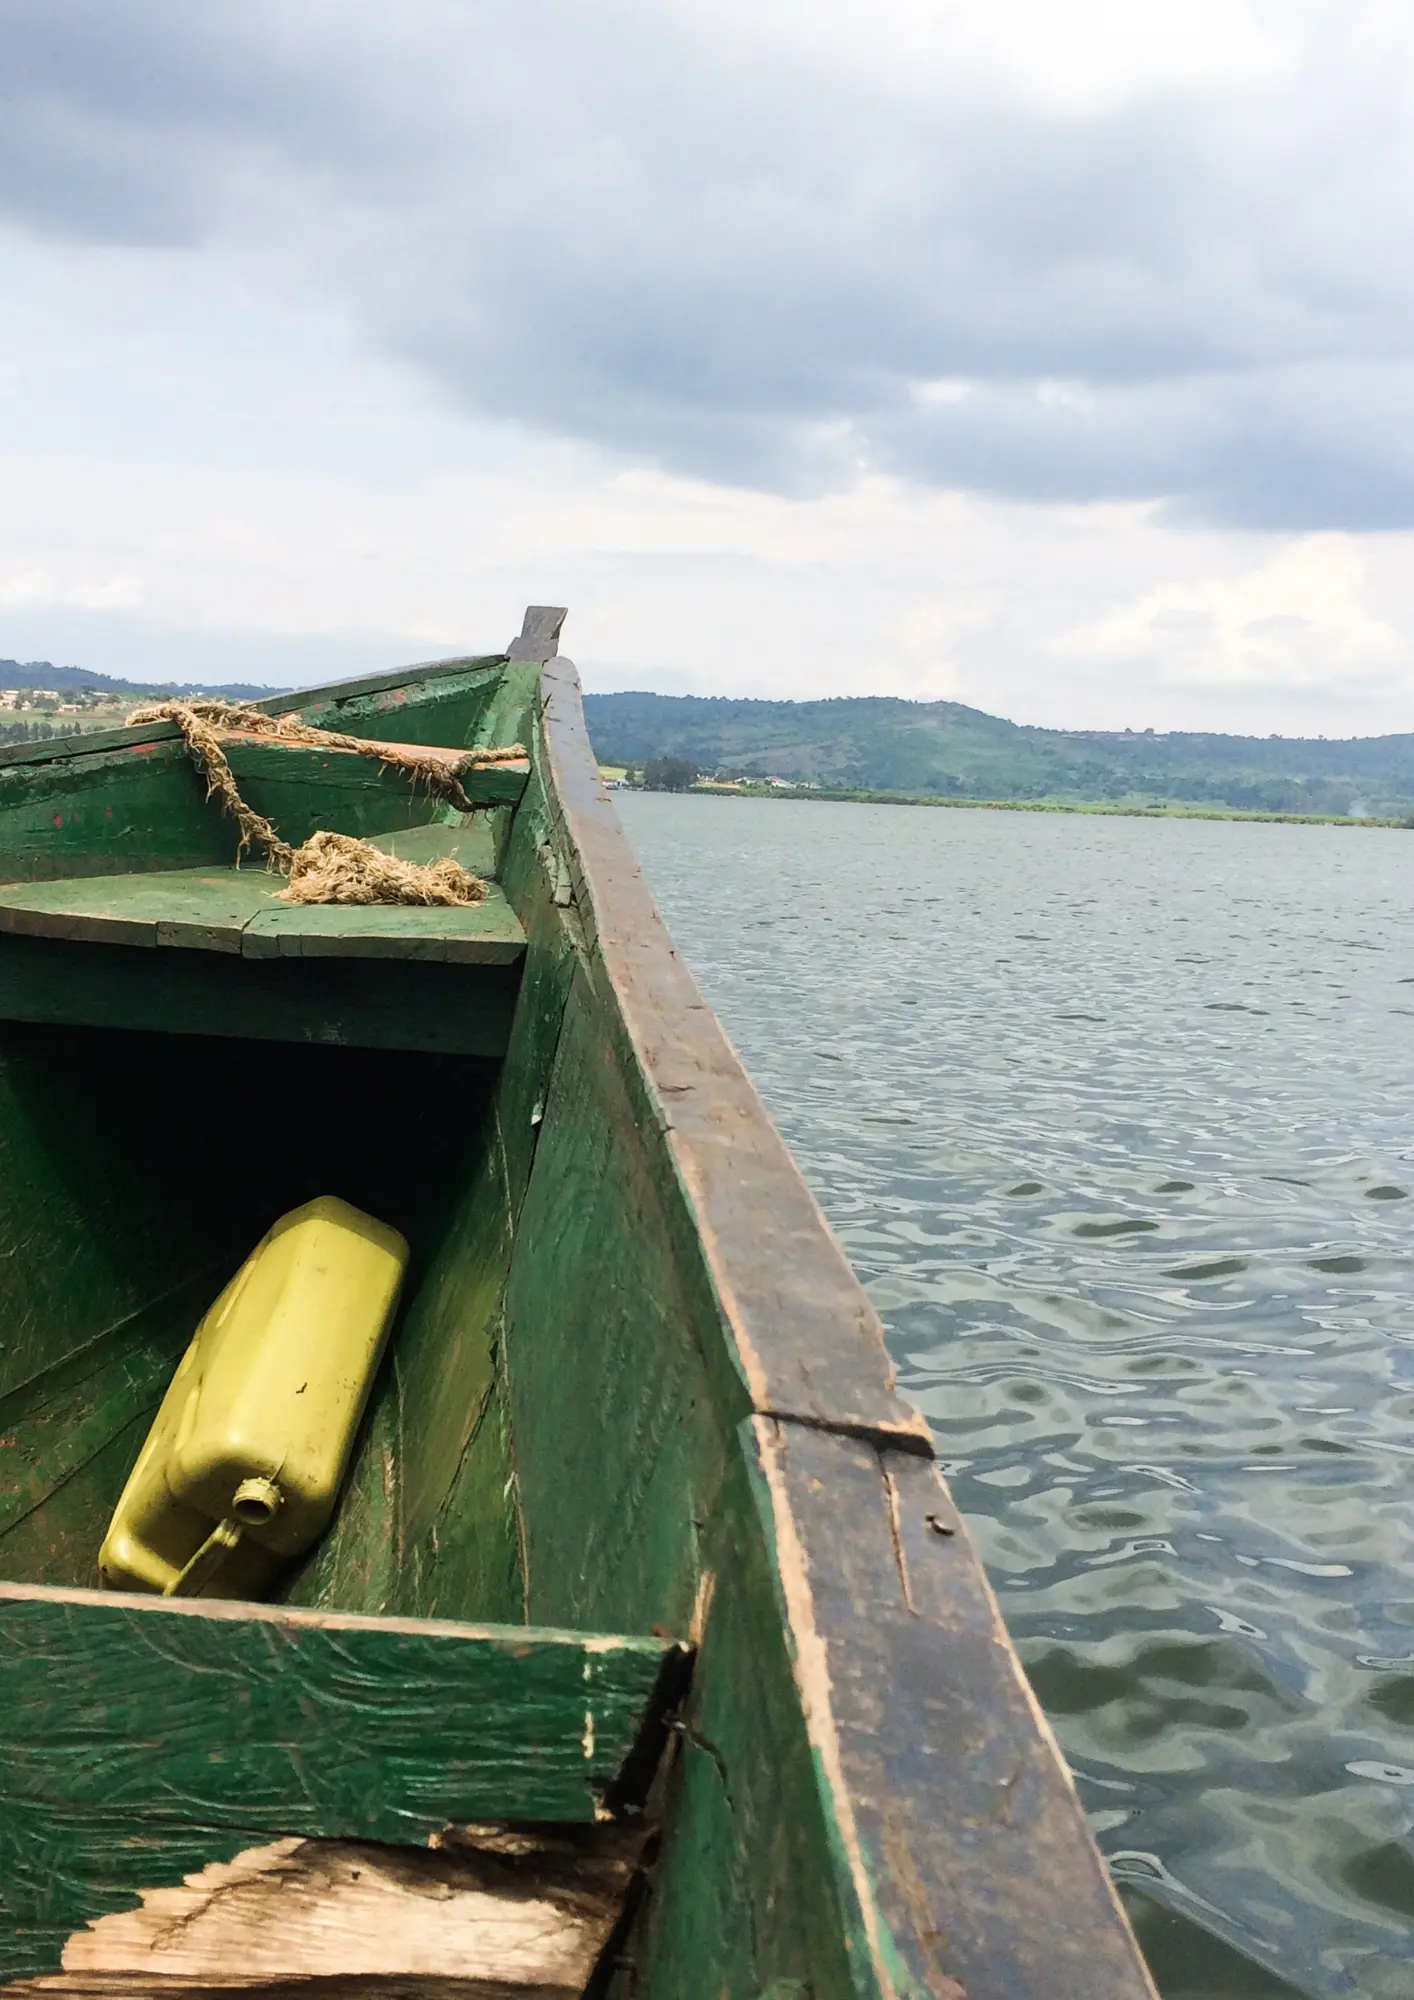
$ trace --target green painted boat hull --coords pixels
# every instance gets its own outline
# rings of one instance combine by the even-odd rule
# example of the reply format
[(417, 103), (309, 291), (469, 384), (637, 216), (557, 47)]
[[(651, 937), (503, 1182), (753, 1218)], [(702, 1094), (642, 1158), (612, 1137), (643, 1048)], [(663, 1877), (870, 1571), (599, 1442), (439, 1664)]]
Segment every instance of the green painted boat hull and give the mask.
[[(638, 1855), (590, 1988), (627, 1999), (1118, 2000), (1153, 1990), (916, 1414), (896, 1395), (878, 1322), (717, 1024), (673, 950), (597, 776), (556, 615), (534, 613), (510, 650), (298, 697), (305, 719), (355, 735), (461, 746), (525, 744), (529, 774), (497, 780), (468, 829), (506, 907), (495, 960), (439, 956), (434, 924), (399, 944), (327, 918), (283, 954), (249, 955), (211, 911), (235, 843), (165, 724), (0, 760), (0, 1734), (0, 1985), (77, 1979), (89, 1926), (271, 1842), (365, 1843), (426, 1856), (465, 1824), (581, 1830), (583, 1849), (635, 1828)], [(141, 1602), (97, 1594), (95, 1561), (106, 1520), (196, 1319), (277, 1213), (331, 1191), (401, 1228), (414, 1252), (405, 1302), (332, 1527), (270, 1605)], [(330, 773), (273, 756), (248, 781), (290, 839), (324, 822), (389, 840), (438, 816), (372, 765)], [(502, 1992), (460, 1960), (422, 1991)], [(157, 877), (158, 901), (134, 904), (136, 873)]]

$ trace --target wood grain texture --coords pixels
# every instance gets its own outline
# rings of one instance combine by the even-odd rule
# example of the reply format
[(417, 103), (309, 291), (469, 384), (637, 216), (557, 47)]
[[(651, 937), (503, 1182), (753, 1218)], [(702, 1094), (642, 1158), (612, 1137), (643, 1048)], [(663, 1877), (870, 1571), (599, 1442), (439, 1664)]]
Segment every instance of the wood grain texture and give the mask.
[(498, 1089), (498, 1115), (513, 1211), (518, 1212), (527, 1188), (553, 1073), (569, 990), (577, 964), (586, 963), (584, 942), (567, 888), (567, 873), (553, 841), (556, 823), (540, 772), (544, 757), (539, 715), (531, 721), (531, 739), (535, 748), (532, 775), (514, 821), (502, 859), (503, 886), (521, 917), (527, 936), (527, 950), (514, 1025)]
[[(436, 800), (395, 765), (384, 765), (360, 751), (281, 742), (267, 737), (234, 733), (222, 739), (227, 758), (244, 796), (294, 843), (323, 825), (354, 833), (378, 833), (396, 825), (423, 823), (436, 809)], [(520, 760), (477, 767), (462, 763), (466, 746), (440, 744), (423, 733), (414, 740), (387, 745), (393, 750), (423, 749), (456, 780), (471, 806), (515, 805), (524, 789), (529, 765)], [(435, 714), (436, 721), (459, 731), (471, 726), (494, 702), (504, 677), (498, 676), (478, 693), (466, 716)], [(431, 719), (412, 708), (398, 711), (391, 719), (406, 727), (427, 730)], [(340, 732), (382, 744), (384, 739), (356, 729)]]
[(522, 906), (527, 929), (527, 951), (514, 1021), (498, 1092), (498, 1123), (506, 1161), (508, 1192), (517, 1215), (528, 1185), (543, 1122), (570, 990), (578, 961), (572, 918), (554, 904), (552, 884), (537, 858), (539, 877)]
[(531, 662), (537, 665), (556, 657), (559, 637), (567, 614), (565, 607), (532, 605), (526, 608), (521, 632), (512, 642), (508, 651), (510, 660), (514, 662)]
[[(457, 1202), (433, 1266), (410, 1308), (395, 1354), (406, 1434), (417, 1443), (406, 1459), (397, 1608), (410, 1613), (511, 1618), (527, 1615), (523, 1552), (522, 1483), (513, 1446), (506, 1376), (504, 1292), (574, 965), (566, 913), (556, 907), (541, 847), (548, 824), (542, 785), (534, 771), (509, 832), (503, 863), (507, 885), (528, 930), (528, 947), (510, 1040), (472, 1166), (459, 1173)], [(532, 1438), (544, 1428), (533, 1411), (527, 1418)]]
[(127, 1466), (135, 1455), (198, 1319), (230, 1274), (225, 1261), (206, 1270), (73, 1353), (64, 1354), (30, 1381), (0, 1398), (0, 1569), (31, 1581), (97, 1583), (96, 1556), (115, 1497), (107, 1466)]
[(624, 1070), (642, 1094), (642, 1115), (687, 1206), (716, 1299), (722, 1340), (757, 1411), (885, 1439), (904, 1449), (931, 1453), (927, 1426), (896, 1394), (881, 1326), (739, 1062), (670, 942), (597, 775), (584, 727), (577, 683), (567, 662), (555, 661), (544, 670), (548, 783), (564, 817), (562, 836), (574, 870), (576, 907), (606, 974), (604, 1029), (619, 1036)]
[(782, 1610), (793, 1638), (794, 1670), (816, 1765), (832, 1804), (834, 1864), (858, 1908), (883, 1991), (949, 1994), (965, 2000), (1137, 2000), (1154, 1992), (1051, 1734), (1025, 1681), (986, 1579), (936, 1466), (856, 1440), (758, 1418), (752, 1425), (763, 1522), (774, 1544)]
[[(166, 739), (96, 752), (76, 749), (67, 759), (0, 769), (0, 880), (19, 882), (235, 863), (238, 837), (233, 821), (213, 802), (182, 741)], [(321, 751), (233, 737), (227, 751), (242, 796), (295, 846), (320, 829), (334, 829), (365, 838), (429, 821), (441, 810), (438, 800), (416, 789), (406, 775), (351, 752)], [(500, 802), (524, 780), (514, 775), (476, 782), (488, 805)]]
[(530, 1615), (557, 1623), (622, 1622), (623, 1629), (684, 1628), (701, 1568), (696, 1548), (697, 1524), (710, 1513), (724, 1458), (724, 1429), (717, 1416), (699, 1329), (712, 1324), (712, 1302), (700, 1271), (677, 1256), (670, 1219), (673, 1196), (646, 1156), (623, 1079), (603, 1031), (603, 1014), (581, 969), (571, 987), (519, 1229), (504, 1308), (513, 1433), (525, 1524)]
[(88, 943), (0, 933), (0, 1019), (330, 1046), (499, 1057), (507, 1046), (518, 983), (516, 966), (480, 965), (471, 974), (459, 965), (427, 963), (410, 968), (396, 959), (306, 956), (259, 959), (197, 950), (159, 951), (140, 946), (107, 945), (98, 957)]
[[(254, 866), (76, 878), (0, 888), (0, 933), (135, 947), (195, 949), (253, 958), (322, 957), (390, 958), (473, 965), (514, 965), (524, 953), (524, 932), (498, 885), (488, 882), (484, 899), (472, 906), (451, 908), (390, 905), (291, 906), (278, 900), (283, 878)], [(399, 851), (415, 843), (392, 836), (379, 843)]]
[(701, 1525), (700, 1555), (706, 1566), (699, 1610), (703, 1633), (663, 1800), (664, 1836), (645, 1906), (627, 1951), (636, 1968), (631, 1992), (641, 2000), (755, 2000), (778, 1980), (794, 1980), (812, 2000), (853, 2000), (875, 1989), (854, 1970), (863, 1953), (832, 1862), (829, 1802), (814, 1764), (773, 1567), (744, 1456), (738, 1449), (728, 1459), (720, 1492)]
[(719, 2000), (720, 1994), (751, 1996), (792, 1980), (816, 2000), (1152, 2000), (1154, 1994), (1047, 1728), (1039, 1716), (936, 1468), (917, 1458), (799, 1425), (750, 1419), (702, 1539), (715, 1584), (665, 1803), (666, 1835), (633, 1947), (639, 2000)]
[(574, 1996), (582, 1993), (613, 1927), (636, 1869), (644, 1834), (617, 1826), (556, 1834), (469, 1826), (430, 1852), (348, 1841), (284, 1840), (240, 1852), (230, 1862), (213, 1862), (177, 1886), (148, 1889), (139, 1907), (100, 1918), (67, 1941), (63, 1974), (5, 1989), (13, 1992), (108, 1992), (227, 1990), (317, 1981), (321, 1995), (337, 1980), (363, 1988), (396, 1980), (442, 1983), (468, 2000), (491, 1994)]
[(324, 686), (258, 704), (268, 714), (295, 712), (309, 724), (364, 738), (393, 737), (408, 743), (467, 745), (497, 687), (506, 663), (504, 654), (492, 660), (436, 663)]
[(67, 874), (123, 873), (131, 869), (223, 865), (234, 859), (235, 835), (228, 822), (205, 802), (204, 788), (178, 736), (141, 731), (139, 741), (104, 750), (74, 747), (64, 756), (0, 767), (0, 881), (58, 879)]
[[(213, 1829), (242, 1837), (356, 1837), (420, 1845), (453, 1822), (507, 1820), (591, 1821), (651, 1710), (668, 1647), (658, 1640), (319, 1613), (250, 1605), (182, 1604), (0, 1583), (0, 1904), (0, 1973), (49, 1969), (68, 1930), (130, 1900), (130, 1892), (186, 1873), (192, 1839)], [(63, 1852), (66, 1888), (55, 1884), (49, 1857)]]
[(174, 1092), (153, 1088), (158, 1051), (140, 1039), (76, 1036), (59, 1030), (0, 1022), (0, 1271), (3, 1275), (0, 1395), (16, 1394), (68, 1359), (79, 1373), (110, 1344), (145, 1338), (138, 1318), (207, 1270), (232, 1269), (266, 1225), (262, 1203), (210, 1151), (191, 1148), (189, 1111)]
[(405, 1438), (401, 1558), (395, 1605), (409, 1614), (516, 1619), (525, 1613), (519, 1529), (500, 1354), (502, 1293), (510, 1255), (511, 1217), (495, 1112), (489, 1111), (475, 1140), (475, 1157), (461, 1170), (456, 1204), (400, 1331), (395, 1357)]
[[(237, 835), (232, 824), (205, 795), (205, 786), (173, 724), (160, 723), (37, 746), (21, 746), (22, 754), (0, 757), (0, 883), (156, 869), (226, 865), (235, 859)], [(230, 764), (245, 797), (296, 846), (324, 827), (368, 837), (435, 819), (441, 808), (400, 772), (355, 753), (273, 743), (256, 737), (233, 736), (227, 745)], [(352, 735), (430, 747), (496, 747), (517, 739), (496, 735), (496, 716), (514, 725), (525, 669), (496, 667), (447, 674), (359, 695), (308, 698), (300, 712), (308, 721)], [(526, 783), (526, 770), (503, 766), (464, 773), (463, 788), (474, 805), (513, 806)]]
[(500, 676), (484, 713), (473, 730), (470, 740), (473, 747), (491, 748), (514, 743), (528, 744), (540, 693), (540, 668), (537, 663), (522, 661), (509, 663)]
[[(537, 754), (519, 806), (486, 828), (527, 940), (524, 968), (402, 966), (108, 946), (104, 968), (161, 963), (168, 989), (194, 963), (214, 968), (209, 1012), (258, 1035), (260, 978), (340, 980), (391, 972), (381, 1017), (364, 986), (333, 1029), (427, 1035), (433, 994), (447, 997), (438, 1032), (457, 1033), (503, 976), (502, 1072), (469, 1100), (449, 1080), (478, 1066), (449, 1062), (426, 1091), (368, 1077), (357, 1101), (380, 1108), (366, 1130), (320, 1131), (350, 1088), (317, 1078), (300, 1123), (283, 1109), (275, 1164), (288, 1173), (308, 1148), (370, 1177), (360, 1205), (417, 1227), (406, 1319), (369, 1409), (341, 1519), (291, 1593), (415, 1616), (321, 1620), (288, 1608), (170, 1607), (0, 1591), (0, 1668), (14, 1609), (60, 1604), (85, 1626), (22, 1633), (0, 1729), (11, 1793), (0, 1809), (0, 1895), (21, 1895), (0, 1972), (48, 1968), (78, 1924), (271, 1841), (371, 1838), (407, 1843), (469, 1815), (593, 1813), (613, 1760), (582, 1714), (584, 1638), (512, 1627), (478, 1637), (423, 1618), (489, 1604), (586, 1629), (690, 1631), (704, 1641), (665, 1786), (666, 1837), (613, 1999), (707, 2000), (1079, 2000), (1136, 2000), (1151, 1992), (966, 1539), (927, 1527), (950, 1508), (920, 1424), (893, 1393), (876, 1322), (725, 1041), (670, 947), (600, 789), (565, 663), (544, 671), (544, 736), (533, 712), (537, 663), (528, 656), (443, 693), (435, 739), (414, 733), (436, 678), (327, 696), (370, 735), (444, 741), (453, 699), (471, 740), (525, 740)], [(93, 1294), (82, 1339), (102, 1342), (158, 1295), (130, 1260), (153, 1254), (153, 1201), (31, 1143), (18, 1162), (39, 1197), (76, 1175), (62, 1230)], [(11, 1235), (50, 1367), (62, 1287), (40, 1271), (48, 1241), (28, 1194)], [(622, 1690), (616, 1757), (662, 1694), (662, 1646)], [(26, 952), (93, 952), (58, 941), (0, 936), (0, 1010), (12, 1004)], [(82, 1241), (87, 1202), (110, 1237), (121, 1215), (136, 1232), (111, 1277)], [(414, 1062), (309, 1045), (282, 1049), (284, 1089), (301, 1093), (298, 1064)], [(144, 1001), (180, 1032), (197, 1032), (198, 990), (157, 994)], [(328, 1018), (298, 982), (280, 987), (285, 1034)], [(183, 1255), (201, 1238), (198, 1196), (176, 1188)], [(426, 1106), (430, 1169), (391, 1110)], [(99, 1642), (102, 1618), (159, 1631), (162, 1643)], [(130, 1434), (119, 1429), (89, 1463), (110, 1479)], [(141, 1401), (142, 1380), (125, 1365), (114, 1391)], [(61, 1367), (32, 1409), (59, 1408)], [(128, 1100), (95, 1077), (105, 1117)], [(38, 1378), (22, 1365), (9, 1384), (23, 1400)]]

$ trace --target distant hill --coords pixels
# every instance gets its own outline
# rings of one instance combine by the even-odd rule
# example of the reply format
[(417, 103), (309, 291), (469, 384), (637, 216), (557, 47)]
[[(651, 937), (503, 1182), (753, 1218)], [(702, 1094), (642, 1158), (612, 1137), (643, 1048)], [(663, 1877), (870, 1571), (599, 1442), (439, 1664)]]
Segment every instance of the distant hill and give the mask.
[(134, 682), (71, 666), (60, 667), (46, 661), (19, 662), (14, 660), (0, 660), (0, 689), (40, 688), (69, 693), (94, 692), (117, 698), (131, 696), (176, 696), (200, 693), (223, 696), (236, 700), (257, 700), (285, 690), (256, 684), (168, 683)]
[(626, 693), (586, 695), (586, 716), (597, 756), (608, 764), (641, 764), (653, 755), (689, 758), (707, 772), (806, 779), (833, 786), (974, 798), (1095, 802), (1188, 802), (1259, 811), (1399, 817), (1414, 811), (1414, 733), (1349, 739), (1263, 738), (1191, 732), (1067, 731), (1014, 724), (962, 704), (873, 697), (798, 702)]

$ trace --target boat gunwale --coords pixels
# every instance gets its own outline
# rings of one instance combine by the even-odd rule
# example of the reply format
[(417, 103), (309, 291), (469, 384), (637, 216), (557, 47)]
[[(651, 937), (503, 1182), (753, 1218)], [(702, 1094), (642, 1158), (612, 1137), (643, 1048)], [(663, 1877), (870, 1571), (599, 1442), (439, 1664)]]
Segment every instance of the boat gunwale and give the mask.
[[(264, 714), (284, 714), (329, 701), (344, 701), (392, 690), (405, 685), (479, 671), (504, 668), (510, 661), (507, 653), (455, 656), (411, 665), (383, 674), (324, 684), (311, 688), (277, 692), (244, 705)], [(0, 745), (0, 767), (64, 761), (78, 756), (140, 747), (181, 737), (176, 723), (163, 720), (97, 731), (73, 733), (33, 742)], [(183, 699), (179, 696), (164, 697), (159, 683), (151, 690), (154, 698)], [(135, 703), (143, 698), (137, 691), (130, 697)]]
[[(1159, 2000), (1053, 1732), (1031, 1690), (984, 1569), (944, 1480), (929, 1425), (897, 1392), (880, 1321), (725, 1032), (675, 949), (597, 769), (573, 662), (553, 655), (542, 664), (543, 773), (589, 954), (608, 977), (623, 1059), (637, 1068), (682, 1198), (693, 1218), (724, 1334), (752, 1407), (737, 1431), (768, 1539), (775, 1594), (826, 1817), (858, 1992), (877, 2000)], [(822, 1409), (791, 1390), (811, 1383), (811, 1359), (834, 1336), (829, 1388), (844, 1403)], [(824, 1285), (792, 1327), (789, 1294)], [(788, 1264), (787, 1280), (762, 1284), (773, 1265)], [(756, 1154), (743, 1196), (742, 1149)], [(847, 1395), (850, 1363), (862, 1396)]]
[[(638, 1067), (654, 1093), (656, 1121), (666, 1135), (683, 1193), (699, 1225), (700, 1240), (753, 1416), (793, 1421), (931, 1459), (936, 1456), (931, 1430), (918, 1410), (899, 1396), (881, 1322), (727, 1035), (673, 944), (597, 769), (585, 724), (578, 676), (571, 661), (557, 656), (543, 664), (542, 689), (547, 786), (563, 815), (577, 910), (591, 948), (603, 960)], [(779, 1325), (809, 1281), (813, 1291), (805, 1317), (815, 1337), (808, 1345), (798, 1324), (782, 1339)], [(751, 1202), (731, 1201), (748, 1157), (755, 1172)], [(789, 1284), (771, 1296), (770, 1271), (790, 1256)], [(837, 1345), (822, 1379), (822, 1348), (833, 1335)]]

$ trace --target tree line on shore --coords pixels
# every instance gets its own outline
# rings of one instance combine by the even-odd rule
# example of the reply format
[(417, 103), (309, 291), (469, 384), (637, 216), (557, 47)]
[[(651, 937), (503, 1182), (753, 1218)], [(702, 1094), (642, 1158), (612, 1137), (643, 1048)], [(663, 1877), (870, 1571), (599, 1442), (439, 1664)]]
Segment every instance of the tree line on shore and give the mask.
[(632, 767), (650, 789), (685, 789), (697, 775), (753, 780), (781, 778), (825, 788), (969, 799), (1053, 800), (1105, 804), (1170, 801), (1264, 813), (1400, 817), (1414, 813), (1414, 734), (1349, 739), (1250, 737), (1193, 732), (1048, 730), (1015, 724), (957, 703), (920, 703), (869, 697), (813, 702), (780, 702), (626, 693), (585, 696), (586, 715), (597, 755), (606, 764)]

